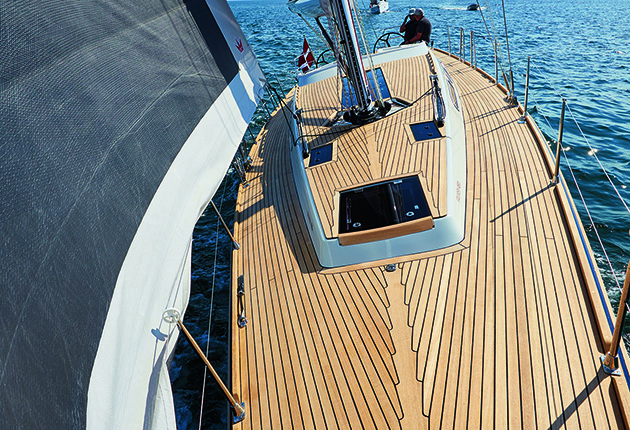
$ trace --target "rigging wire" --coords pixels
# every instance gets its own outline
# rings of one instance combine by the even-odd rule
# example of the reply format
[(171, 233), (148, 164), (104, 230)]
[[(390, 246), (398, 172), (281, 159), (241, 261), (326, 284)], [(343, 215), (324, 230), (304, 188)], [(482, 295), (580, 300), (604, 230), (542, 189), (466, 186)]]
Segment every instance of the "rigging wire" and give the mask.
[(509, 46), (509, 40), (508, 33), (506, 16), (505, 11), (505, 7), (504, 0), (502, 0), (502, 5), (503, 17), (505, 29), (505, 36), (506, 44), (508, 59), (508, 63), (510, 74), (511, 83), (510, 84), (512, 95), (513, 97), (514, 95), (514, 85), (512, 67), (510, 51)]
[[(372, 31), (373, 35), (375, 39), (379, 37), (378, 36), (375, 28), (373, 24), (373, 20), (370, 19), (369, 21), (369, 25)], [(367, 0), (363, 0), (363, 7), (369, 12), (367, 13), (371, 13), (369, 6), (369, 2), (367, 6), (366, 5)], [(357, 8), (357, 14), (360, 14), (360, 12)], [(355, 6), (357, 2), (356, 0), (355, 0)]]
[[(206, 349), (205, 354), (207, 358), (209, 355), (209, 351), (210, 339), (213, 315), (213, 308), (215, 289), (217, 258), (218, 260), (218, 252), (220, 224), (219, 216), (217, 216), (215, 235), (216, 238), (215, 243), (213, 269), (211, 291), (211, 297), (209, 309), (208, 324), (208, 340), (206, 343)], [(200, 410), (199, 419), (199, 430), (202, 428), (203, 410), (206, 386), (206, 382), (208, 369), (205, 365), (204, 368), (203, 385), (202, 389)], [(219, 212), (222, 208), (223, 202), (224, 202), (227, 185), (227, 181), (224, 181), (222, 194), (219, 206)]]
[(320, 31), (316, 30), (300, 13), (296, 13), (307, 25), (316, 35), (319, 39), (323, 42), (324, 46), (327, 46), (327, 42), (326, 41), (322, 35)]
[[(376, 82), (375, 69), (370, 51), (365, 34), (365, 30), (364, 28), (363, 21), (360, 16), (357, 0), (353, 0), (356, 12), (357, 12), (356, 20), (358, 27), (358, 32), (360, 35), (362, 40), (368, 61), (370, 70), (372, 70), (374, 82), (375, 80)], [(380, 87), (379, 85), (375, 84), (374, 87), (378, 100), (382, 102), (383, 99)], [(368, 78), (368, 86), (372, 86)]]
[[(617, 275), (609, 258), (600, 235), (591, 214), (574, 173), (573, 169), (566, 154), (566, 151), (562, 151), (566, 163), (570, 173), (588, 217), (592, 228), (597, 238), (609, 268), (613, 276), (612, 276), (619, 291), (621, 291), (621, 286), (619, 283)], [(554, 129), (553, 128), (547, 116), (543, 112), (543, 110), (536, 100), (533, 99), (539, 113), (545, 121), (550, 129)], [(626, 307), (630, 310), (630, 305), (626, 303)], [(579, 127), (575, 118), (573, 117), (576, 124)]]
[[(568, 100), (566, 105), (568, 110), (582, 137), (589, 148), (590, 152), (597, 162), (600, 168), (606, 177), (625, 209), (630, 215), (630, 209), (621, 195), (618, 189), (610, 176), (601, 162), (597, 155), (597, 150), (593, 147), (580, 126), (573, 112), (570, 107)], [(542, 71), (537, 67), (535, 63), (532, 63), (536, 69), (543, 77), (547, 83), (556, 93), (560, 98), (565, 98), (542, 73)]]
[[(483, 12), (483, 8), (479, 2), (481, 0), (476, 0), (480, 13), (488, 34), (489, 41), (495, 45), (497, 60), (498, 65), (501, 71), (504, 76), (506, 72), (502, 59), (503, 57), (503, 53), (501, 49), (501, 45), (497, 36), (499, 33), (496, 29), (491, 15), (489, 16), (487, 21)], [(490, 5), (489, 0), (486, 0), (486, 4), (485, 8), (490, 11)], [(493, 39), (492, 34), (496, 35)], [(488, 20), (490, 23), (490, 27), (488, 25)], [(492, 27), (492, 33), (489, 31)]]

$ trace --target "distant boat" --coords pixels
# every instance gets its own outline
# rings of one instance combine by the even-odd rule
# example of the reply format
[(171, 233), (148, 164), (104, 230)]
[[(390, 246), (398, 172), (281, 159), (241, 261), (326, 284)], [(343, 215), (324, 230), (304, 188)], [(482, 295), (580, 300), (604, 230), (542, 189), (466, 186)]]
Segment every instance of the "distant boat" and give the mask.
[(467, 7), (468, 12), (469, 11), (475, 11), (479, 9), (479, 5), (475, 3), (471, 4)]
[(384, 13), (385, 12), (389, 10), (388, 0), (371, 0), (369, 9), (371, 13), (376, 14)]

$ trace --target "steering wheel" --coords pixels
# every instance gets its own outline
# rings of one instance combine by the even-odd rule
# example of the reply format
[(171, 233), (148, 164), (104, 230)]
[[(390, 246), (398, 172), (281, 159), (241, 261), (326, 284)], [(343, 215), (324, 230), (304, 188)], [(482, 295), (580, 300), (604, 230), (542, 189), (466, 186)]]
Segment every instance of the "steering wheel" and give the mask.
[(390, 42), (390, 38), (395, 38), (393, 39), (401, 38), (400, 42), (396, 42), (396, 45), (400, 45), (404, 39), (402, 35), (400, 33), (396, 32), (389, 32), (380, 36), (374, 44), (373, 53), (376, 53), (377, 49), (378, 48), (383, 46), (379, 46), (379, 43), (384, 43), (387, 47), (391, 47), (392, 45)]
[(333, 55), (333, 59), (329, 61), (330, 60), (326, 58), (326, 55), (332, 55), (332, 53), (331, 49), (326, 49), (318, 56), (316, 60), (316, 64), (318, 67), (322, 65), (328, 64), (333, 61), (334, 61), (334, 57)]

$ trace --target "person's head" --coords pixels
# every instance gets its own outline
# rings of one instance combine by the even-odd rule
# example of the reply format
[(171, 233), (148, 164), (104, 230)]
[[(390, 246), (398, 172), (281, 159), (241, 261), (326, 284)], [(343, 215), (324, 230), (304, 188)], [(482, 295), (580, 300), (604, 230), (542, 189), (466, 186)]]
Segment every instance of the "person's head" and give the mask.
[(415, 8), (411, 8), (409, 11), (408, 16), (410, 18), (414, 18), (415, 16), (416, 9)]
[(414, 14), (417, 20), (418, 19), (422, 19), (424, 17), (424, 13), (422, 9), (421, 8), (418, 8), (414, 9)]

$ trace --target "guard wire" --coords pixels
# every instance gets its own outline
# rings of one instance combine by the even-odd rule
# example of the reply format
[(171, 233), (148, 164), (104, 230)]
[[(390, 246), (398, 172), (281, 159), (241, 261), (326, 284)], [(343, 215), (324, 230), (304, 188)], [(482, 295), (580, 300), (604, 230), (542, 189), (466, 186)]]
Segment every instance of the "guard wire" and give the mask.
[[(208, 357), (209, 353), (210, 338), (213, 318), (213, 308), (216, 280), (216, 269), (218, 257), (219, 233), (220, 229), (219, 225), (220, 221), (218, 214), (215, 229), (215, 236), (216, 238), (215, 243), (213, 267), (211, 290), (211, 296), (208, 320), (208, 341), (206, 344), (205, 356)], [(202, 428), (203, 411), (207, 374), (208, 369), (204, 365), (204, 371), (201, 400), (199, 419), (199, 430)], [(227, 185), (227, 181), (224, 181), (223, 185), (223, 189), (219, 206), (219, 211), (221, 211), (224, 202)]]
[[(565, 148), (562, 153), (573, 182), (578, 193), (583, 206), (589, 219), (590, 225), (597, 239), (613, 279), (619, 292), (621, 292), (622, 288), (619, 282), (617, 274), (608, 255), (599, 232), (596, 226), (595, 222), (587, 205), (583, 194), (568, 157), (567, 157)], [(587, 145), (591, 150), (591, 152), (597, 161), (602, 171), (603, 171), (617, 195), (626, 209), (630, 213), (628, 207), (600, 161), (596, 155), (596, 152), (584, 134), (575, 116), (570, 109), (567, 101), (567, 106), (576, 125)], [(545, 121), (550, 129), (553, 129), (548, 118), (544, 113), (542, 108), (536, 99), (534, 99), (537, 111)], [(534, 66), (540, 75), (555, 92), (559, 96), (563, 98), (562, 94), (552, 85), (538, 67), (534, 63)], [(630, 310), (630, 305), (626, 303), (626, 309)]]

